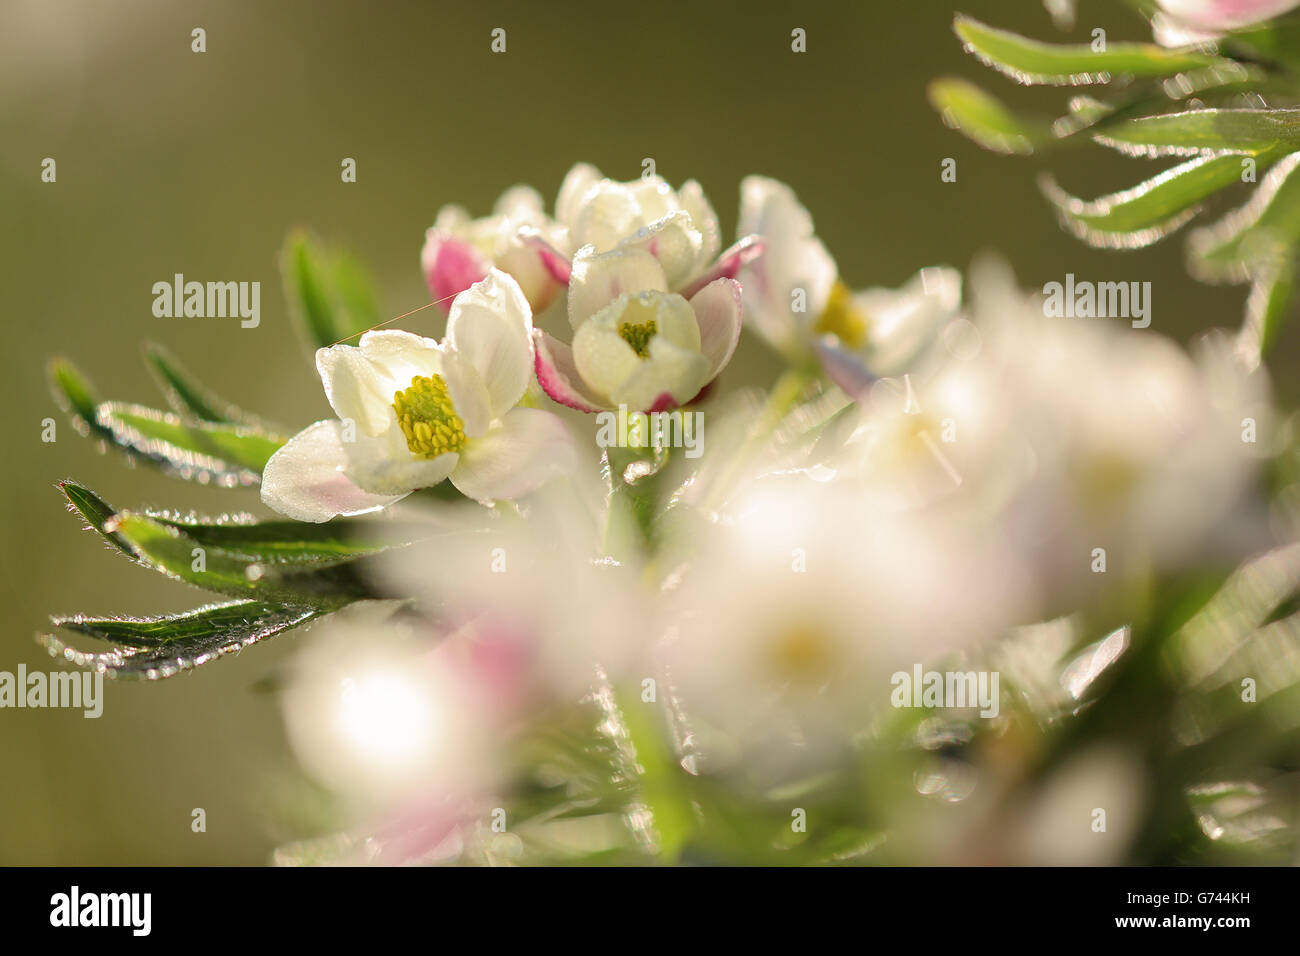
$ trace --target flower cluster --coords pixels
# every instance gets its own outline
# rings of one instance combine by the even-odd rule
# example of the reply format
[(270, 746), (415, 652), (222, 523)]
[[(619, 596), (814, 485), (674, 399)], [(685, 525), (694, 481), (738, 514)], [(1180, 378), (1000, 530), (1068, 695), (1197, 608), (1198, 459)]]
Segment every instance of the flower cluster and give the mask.
[[(944, 663), (983, 674), (1027, 640), (1037, 662), (1016, 687), (948, 719), (946, 733), (995, 740), (1056, 719), (1062, 698), (1042, 692), (1043, 668), (1065, 668), (1076, 701), (1127, 646), (1119, 637), (1083, 672), (1068, 652), (1140, 613), (1139, 587), (1267, 543), (1252, 486), (1275, 429), (1263, 371), (1241, 361), (1225, 337), (1207, 337), (1193, 357), (1157, 334), (1089, 320), (1054, 318), (994, 260), (975, 267), (968, 298), (957, 270), (929, 266), (900, 289), (850, 290), (792, 189), (762, 176), (742, 181), (738, 241), (721, 255), (717, 216), (695, 182), (676, 190), (655, 176), (619, 184), (580, 164), (565, 179), (551, 219), (534, 191), (516, 186), (484, 220), (447, 207), (429, 232), (422, 258), (431, 294), (451, 301), (445, 342), (385, 331), (319, 352), (317, 363), (335, 412), (359, 429), (353, 446), (341, 441), (338, 421), (313, 425), (270, 460), (262, 487), (267, 504), (307, 521), (376, 506), (447, 476), (469, 499), (520, 499), (500, 515), (468, 503), (430, 502), (408, 516), (426, 538), (385, 556), (373, 572), (381, 591), (406, 603), (377, 604), (337, 625), (340, 651), (313, 650), (284, 703), (295, 742), (308, 765), (366, 815), (352, 860), (494, 859), (526, 852), (549, 826), (518, 803), (520, 788), (561, 780), (548, 813), (578, 814), (589, 851), (675, 854), (693, 840), (709, 846), (709, 788), (770, 810), (775, 794), (848, 771), (892, 739), (893, 676)], [(710, 418), (710, 442), (700, 462), (638, 450), (582, 449), (558, 407), (590, 413), (620, 406), (649, 413), (699, 405)], [(997, 803), (1015, 789), (1001, 771), (974, 754), (932, 769), (931, 790), (959, 803), (980, 780), (992, 802), (959, 813), (951, 851), (915, 850), (929, 859), (968, 860)], [(744, 315), (747, 326), (791, 368), (763, 402), (750, 391), (701, 396), (734, 355)], [(1142, 784), (1139, 758), (1122, 748), (1083, 755), (1094, 786), (1122, 805)], [(875, 823), (911, 846), (934, 815), (880, 807)], [(1029, 831), (1006, 837), (1004, 860), (1057, 860)], [(583, 723), (584, 758), (562, 757), (539, 742)], [(371, 711), (370, 736), (340, 735), (330, 713)], [(1079, 861), (1122, 859), (1128, 829), (1104, 848), (1070, 850)], [(518, 407), (532, 375), (557, 412)], [(493, 815), (525, 814), (518, 841), (498, 838)], [(593, 821), (612, 805), (627, 816), (613, 834)], [(1027, 771), (1034, 757), (1022, 742), (1000, 756)], [(640, 779), (657, 798), (643, 805), (622, 790)], [(568, 323), (571, 347), (537, 325)], [(319, 846), (287, 849), (285, 859), (309, 859)], [(356, 696), (373, 680), (384, 688), (367, 704)], [(1037, 811), (1051, 819), (1067, 811), (1049, 799)], [(608, 483), (595, 482), (600, 455)]]
[[(87, 430), (179, 473), (261, 485), (262, 502), (291, 521), (221, 521), (115, 510), (78, 485), (63, 490), (96, 531), (144, 565), (236, 599), (170, 619), (75, 620), (77, 629), (122, 642), (111, 654), (82, 653), (50, 639), (55, 654), (115, 674), (162, 678), (312, 621), (311, 634), (282, 688), (286, 727), (302, 767), (332, 792), (346, 827), (282, 849), (281, 862), (741, 861), (746, 862), (1125, 862), (1156, 809), (1194, 804), (1203, 830), (1179, 826), (1170, 855), (1206, 854), (1241, 808), (1213, 798), (1259, 768), (1178, 763), (1164, 737), (1125, 728), (1177, 726), (1183, 748), (1248, 720), (1223, 703), (1267, 661), (1277, 694), (1300, 675), (1266, 630), (1300, 575), (1292, 514), (1282, 435), (1264, 367), (1219, 333), (1187, 350), (1149, 329), (1053, 314), (997, 261), (923, 268), (901, 288), (851, 289), (791, 187), (766, 177), (741, 181), (737, 240), (724, 251), (718, 218), (697, 182), (675, 189), (655, 175), (618, 183), (581, 164), (566, 176), (551, 214), (533, 189), (514, 186), (486, 219), (444, 207), (420, 256), (432, 298), (447, 311), (442, 339), (384, 327), (319, 339), (315, 365), (334, 415), (285, 440), (191, 386), (187, 419), (85, 398), (91, 391), (62, 366), (57, 379)], [(593, 419), (616, 409), (660, 425), (686, 413), (708, 420), (708, 442), (678, 455), (671, 440), (603, 441)], [(769, 387), (719, 387), (747, 328), (786, 368)], [(1285, 834), (1255, 818), (1237, 822), (1238, 844), (1264, 857), (1288, 851)], [(1113, 813), (1104, 839), (1067, 839), (1097, 805)]]

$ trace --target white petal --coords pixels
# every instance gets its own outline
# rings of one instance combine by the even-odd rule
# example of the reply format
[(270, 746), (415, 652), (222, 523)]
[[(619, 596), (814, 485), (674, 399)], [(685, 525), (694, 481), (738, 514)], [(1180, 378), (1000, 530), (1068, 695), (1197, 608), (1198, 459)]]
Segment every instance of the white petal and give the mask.
[[(364, 333), (359, 342), (360, 351), (379, 373), (388, 379), (393, 392), (408, 388), (412, 378), (418, 376), (427, 377), (441, 373), (442, 357), (442, 347), (436, 340), (399, 330), (378, 330)], [(387, 397), (389, 404), (393, 401), (391, 392)]]
[(505, 217), (517, 223), (532, 223), (544, 219), (544, 204), (541, 195), (531, 185), (519, 184), (508, 188), (498, 199), (494, 206), (494, 214)]
[(552, 476), (574, 470), (577, 464), (577, 455), (571, 436), (558, 415), (538, 409), (516, 408), (498, 421), (486, 435), (466, 444), (451, 480), (462, 493), (478, 500), (514, 499), (530, 492)]
[(678, 196), (681, 206), (691, 217), (692, 223), (702, 236), (702, 244), (698, 260), (701, 267), (718, 256), (721, 246), (721, 230), (717, 215), (699, 183), (690, 179), (679, 191)]
[(456, 298), (448, 319), (447, 340), (451, 347), (477, 370), (487, 390), (491, 417), (499, 418), (516, 405), (530, 382), (534, 358), (531, 333), (532, 325), (531, 311), (519, 285), (511, 276), (494, 268), (487, 277)]
[(901, 290), (871, 289), (855, 295), (853, 306), (867, 316), (869, 325), (867, 357), (873, 371), (880, 375), (898, 375), (927, 347), (934, 342), (940, 328), (955, 316), (961, 304), (962, 275), (954, 269), (940, 266), (921, 269)]
[(379, 437), (366, 436), (358, 433), (352, 441), (343, 440), (342, 446), (346, 461), (343, 472), (360, 489), (379, 495), (404, 495), (415, 489), (435, 485), (444, 480), (457, 463), (458, 455), (450, 452), (433, 459), (416, 458), (409, 449), (404, 434), (396, 424)]
[(443, 375), (454, 409), (462, 420), (466, 437), (475, 438), (485, 433), (494, 417), (491, 411), (491, 399), (482, 378), (472, 364), (455, 350), (447, 349), (443, 356)]
[(276, 511), (296, 520), (319, 523), (338, 515), (355, 514), (385, 506), (399, 499), (402, 495), (377, 495), (362, 490), (342, 472), (348, 459), (340, 435), (340, 424), (335, 421), (321, 421), (306, 428), (278, 450), (267, 463), (262, 477), (261, 496), (264, 503)]
[(573, 344), (573, 361), (586, 385), (603, 397), (610, 397), (616, 389), (634, 373), (641, 362), (635, 351), (616, 331), (617, 316), (622, 310), (616, 305), (611, 305), (609, 313), (603, 313), (583, 324), (576, 333)]
[(648, 296), (653, 303), (655, 310), (655, 318), (658, 330), (657, 334), (683, 349), (696, 352), (701, 351), (701, 331), (694, 310), (689, 302), (678, 294), (652, 294)]
[(676, 194), (668, 183), (660, 176), (655, 175), (647, 177), (642, 177), (624, 185), (636, 199), (640, 210), (640, 218), (643, 223), (649, 223), (679, 211), (680, 207)]
[(714, 281), (691, 298), (690, 303), (696, 317), (701, 342), (700, 350), (710, 362), (709, 380), (713, 379), (730, 360), (739, 340), (741, 329), (741, 286), (734, 280), (725, 278)]
[(368, 434), (375, 435), (387, 428), (392, 414), (392, 384), (383, 370), (372, 364), (359, 348), (341, 345), (318, 349), (316, 356), (316, 363), (327, 398), (340, 419), (352, 421)]
[(680, 348), (661, 336), (656, 336), (650, 341), (649, 355), (622, 384), (609, 395), (614, 405), (626, 405), (631, 411), (647, 411), (662, 410), (683, 404), (694, 398), (708, 381), (709, 361), (699, 353)]
[(590, 188), (604, 178), (600, 170), (588, 163), (577, 163), (569, 170), (561, 186), (556, 202), (556, 218), (561, 224), (571, 227), (578, 214), (581, 202)]
[(570, 241), (575, 248), (590, 244), (600, 253), (614, 248), (619, 241), (635, 232), (637, 227), (646, 223), (641, 214), (641, 206), (633, 192), (625, 185), (604, 179), (590, 188), (582, 200), (570, 229)]
[(700, 260), (703, 239), (698, 229), (693, 225), (690, 215), (683, 211), (677, 211), (637, 230), (636, 234), (623, 240), (619, 245), (619, 249), (644, 249), (656, 258), (663, 269), (667, 288), (676, 288), (685, 283), (697, 270), (697, 264)]
[(666, 291), (668, 287), (662, 267), (654, 256), (642, 249), (622, 249), (598, 255), (589, 247), (584, 247), (575, 255), (569, 288), (568, 307), (571, 327), (576, 331), (584, 321), (623, 294), (649, 290)]

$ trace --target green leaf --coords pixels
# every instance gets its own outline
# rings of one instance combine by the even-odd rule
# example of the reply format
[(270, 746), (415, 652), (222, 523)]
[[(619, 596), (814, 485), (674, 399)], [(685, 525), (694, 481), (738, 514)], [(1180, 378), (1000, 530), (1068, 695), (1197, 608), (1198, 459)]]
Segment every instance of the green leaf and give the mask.
[(92, 530), (101, 535), (107, 541), (129, 557), (136, 561), (136, 556), (126, 539), (114, 530), (115, 525), (110, 524), (116, 513), (112, 507), (88, 489), (71, 480), (67, 479), (58, 483), (59, 488), (67, 498), (71, 509), (82, 516)]
[[(1242, 158), (1235, 155), (1222, 156), (1204, 155), (1189, 160), (1129, 189), (1088, 202), (1072, 196), (1059, 187), (1049, 175), (1040, 180), (1042, 191), (1058, 208), (1066, 226), (1080, 238), (1091, 245), (1122, 248), (1134, 248), (1154, 243), (1183, 225), (1199, 211), (1199, 203), (1210, 195), (1241, 180)], [(1258, 166), (1265, 169), (1281, 154), (1265, 153), (1257, 159)]]
[(99, 425), (96, 419), (96, 408), (101, 402), (89, 380), (69, 361), (62, 357), (56, 357), (48, 364), (48, 375), (52, 392), (61, 409), (70, 416), (76, 429), (83, 435), (91, 435), (112, 440), (111, 432)]
[(1203, 280), (1241, 282), (1266, 273), (1275, 273), (1293, 259), (1295, 247), (1300, 241), (1300, 175), (1294, 175), (1300, 164), (1300, 153), (1292, 153), (1278, 162), (1259, 183), (1250, 201), (1216, 223), (1196, 231), (1189, 238), (1189, 264), (1194, 274)]
[(79, 615), (53, 619), (54, 625), (126, 646), (100, 653), (78, 651), (50, 633), (39, 639), (51, 654), (74, 664), (106, 672), (110, 677), (161, 679), (197, 667), (323, 616), (323, 611), (309, 608), (281, 606), (254, 601), (239, 601), (202, 607), (179, 615), (138, 618), (92, 618)]
[(1242, 343), (1249, 347), (1254, 357), (1260, 361), (1270, 352), (1292, 312), (1295, 293), (1295, 268), (1292, 264), (1260, 277), (1254, 284), (1247, 302), (1246, 315), (1242, 332)]
[(1109, 43), (1104, 52), (1095, 52), (1089, 44), (1054, 45), (1032, 40), (1010, 32), (991, 27), (963, 15), (954, 18), (954, 30), (967, 49), (983, 62), (1023, 84), (1077, 85), (1107, 83), (1116, 76), (1161, 77), (1192, 70), (1224, 64), (1225, 59), (1191, 50), (1171, 50), (1149, 43)]
[(1293, 150), (1300, 147), (1300, 110), (1197, 109), (1189, 111), (1139, 118), (1122, 123), (1094, 136), (1096, 141), (1131, 155), (1145, 156), (1192, 155), (1229, 152), (1254, 156), (1278, 149)]
[(199, 382), (161, 345), (147, 342), (144, 348), (146, 362), (157, 380), (170, 406), (180, 415), (218, 424), (243, 424), (262, 426), (257, 418), (220, 397)]
[(1221, 41), (1220, 46), (1233, 55), (1280, 65), (1293, 73), (1300, 72), (1300, 14), (1293, 13), (1272, 20), (1231, 32)]
[(961, 132), (982, 147), (1003, 154), (1028, 154), (1052, 136), (1052, 127), (1047, 121), (1026, 119), (1016, 115), (994, 97), (968, 81), (958, 78), (941, 78), (930, 82), (927, 92), (931, 105), (943, 118), (946, 125)]
[(375, 326), (378, 314), (370, 283), (359, 264), (352, 258), (341, 255), (330, 256), (312, 236), (300, 230), (290, 234), (282, 251), (281, 262), (286, 294), (291, 310), (313, 349), (337, 344)]
[(108, 530), (119, 534), (131, 550), (142, 562), (168, 576), (213, 592), (286, 604), (335, 609), (357, 599), (376, 596), (367, 583), (358, 559), (349, 562), (306, 566), (289, 562), (276, 563), (253, 560), (243, 553), (211, 544), (204, 545), (175, 526), (148, 516), (120, 511), (108, 524)]
[(98, 427), (107, 432), (114, 444), (181, 477), (226, 486), (258, 484), (267, 461), (287, 439), (253, 427), (184, 420), (176, 415), (139, 405), (105, 401), (96, 407), (95, 420)]
[(192, 516), (178, 518), (170, 515), (150, 512), (147, 516), (176, 529), (203, 546), (212, 546), (255, 562), (266, 564), (326, 566), (345, 562), (407, 544), (429, 534), (400, 534), (401, 526), (390, 521), (361, 518), (341, 519), (319, 524), (290, 521), (255, 521), (251, 515), (227, 515), (217, 519)]

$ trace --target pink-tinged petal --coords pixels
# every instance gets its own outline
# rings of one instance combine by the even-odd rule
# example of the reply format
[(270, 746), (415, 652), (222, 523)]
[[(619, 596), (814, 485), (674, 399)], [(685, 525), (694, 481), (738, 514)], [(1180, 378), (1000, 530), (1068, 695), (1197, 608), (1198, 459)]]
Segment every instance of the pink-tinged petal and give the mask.
[(539, 384), (549, 397), (558, 403), (589, 414), (603, 410), (602, 403), (588, 395), (581, 386), (582, 379), (575, 363), (571, 346), (561, 342), (542, 330), (534, 330), (533, 336), (535, 345), (535, 366)]
[(678, 407), (678, 403), (670, 393), (664, 392), (659, 395), (648, 410), (650, 413), (654, 413), (673, 410)]
[(1276, 17), (1300, 5), (1300, 0), (1157, 0), (1158, 5), (1165, 11), (1188, 25), (1201, 30), (1220, 31), (1233, 29)]
[(876, 380), (876, 376), (870, 372), (861, 356), (839, 345), (833, 336), (824, 336), (814, 342), (815, 349), (829, 378), (855, 400), (860, 400)]
[(744, 266), (758, 258), (765, 251), (765, 241), (757, 235), (749, 235), (741, 239), (723, 252), (719, 258), (698, 277), (692, 280), (680, 292), (688, 299), (711, 283), (721, 278), (734, 279)]
[(476, 249), (468, 243), (435, 229), (430, 229), (426, 235), (426, 241), (421, 253), (421, 262), (427, 286), (435, 302), (441, 303), (444, 312), (449, 311), (454, 297), (485, 277), (491, 267), (490, 262)]
[(538, 231), (531, 227), (524, 227), (519, 230), (519, 240), (537, 253), (546, 271), (557, 283), (567, 286), (571, 275), (571, 263), (569, 257), (556, 248)]
[(694, 310), (700, 333), (700, 350), (710, 362), (709, 379), (714, 378), (729, 362), (739, 341), (742, 321), (742, 291), (739, 283), (729, 278), (720, 278), (706, 286), (690, 299), (690, 305)]
[(481, 807), (464, 798), (452, 798), (439, 794), (420, 803), (412, 803), (387, 818), (375, 828), (369, 842), (376, 853), (368, 862), (381, 866), (398, 866), (424, 861), (453, 837), (461, 828), (471, 825), (482, 812)]
[(322, 421), (311, 425), (295, 436), (272, 456), (264, 469), (260, 497), (268, 507), (298, 521), (322, 523), (338, 515), (358, 514), (391, 504), (404, 495), (377, 495), (362, 490), (342, 472), (347, 462), (339, 421)]

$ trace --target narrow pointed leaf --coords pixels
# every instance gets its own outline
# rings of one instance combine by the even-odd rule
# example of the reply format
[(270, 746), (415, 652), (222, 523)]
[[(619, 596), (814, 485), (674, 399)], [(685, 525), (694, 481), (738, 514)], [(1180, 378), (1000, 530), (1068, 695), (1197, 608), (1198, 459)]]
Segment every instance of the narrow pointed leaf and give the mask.
[(1023, 84), (1077, 85), (1106, 83), (1116, 76), (1161, 77), (1226, 63), (1223, 58), (1191, 50), (1171, 50), (1149, 43), (1109, 43), (1104, 51), (1098, 53), (1088, 44), (1054, 45), (1032, 40), (1007, 31), (991, 27), (959, 14), (954, 20), (954, 30), (967, 49), (983, 62)]
[(180, 415), (218, 424), (243, 424), (258, 426), (263, 425), (256, 417), (222, 398), (194, 378), (168, 350), (156, 343), (147, 343), (144, 348), (146, 362), (160, 385), (171, 408)]
[(176, 529), (203, 546), (213, 546), (255, 562), (266, 564), (323, 566), (345, 562), (407, 544), (431, 532), (416, 533), (413, 528), (408, 535), (396, 523), (362, 518), (342, 519), (320, 524), (291, 521), (255, 521), (251, 515), (227, 515), (216, 518), (149, 513), (151, 518)]
[(946, 125), (962, 133), (982, 147), (1003, 154), (1028, 154), (1052, 136), (1051, 124), (1041, 120), (1033, 120), (1018, 116), (997, 99), (973, 84), (959, 78), (943, 78), (931, 82), (927, 90), (931, 105), (942, 117)]
[(1300, 149), (1300, 110), (1197, 109), (1190, 111), (1138, 118), (1109, 128), (1105, 133), (1094, 136), (1096, 141), (1131, 155), (1151, 156), (1192, 155), (1229, 152), (1256, 155), (1278, 149)]
[(254, 561), (242, 554), (213, 545), (203, 545), (177, 528), (151, 517), (121, 511), (109, 524), (110, 529), (120, 534), (140, 560), (166, 575), (212, 592), (289, 604), (334, 609), (357, 599), (375, 596), (366, 583), (358, 561), (317, 567)]
[(108, 432), (114, 444), (183, 478), (229, 486), (258, 484), (267, 461), (287, 439), (249, 426), (185, 420), (173, 414), (134, 404), (106, 402), (97, 407), (95, 417), (97, 425)]
[(281, 263), (286, 295), (292, 312), (312, 349), (323, 348), (344, 341), (377, 324), (377, 309), (369, 280), (358, 263), (350, 257), (338, 255), (331, 257), (314, 238), (300, 229), (289, 236), (282, 252)]
[(1300, 153), (1292, 153), (1277, 163), (1260, 182), (1250, 201), (1216, 223), (1196, 231), (1189, 238), (1189, 264), (1198, 278), (1214, 281), (1245, 281), (1256, 274), (1274, 271), (1293, 256), (1300, 239), (1300, 173)]
[[(1216, 192), (1241, 181), (1243, 167), (1241, 156), (1199, 156), (1172, 168), (1132, 188), (1086, 202), (1067, 193), (1048, 175), (1040, 181), (1044, 193), (1058, 208), (1067, 227), (1082, 239), (1092, 245), (1131, 248), (1148, 245), (1164, 237), (1184, 224), (1199, 211), (1199, 203)], [(1259, 168), (1266, 168), (1278, 155), (1267, 152), (1256, 160)]]
[(96, 408), (101, 402), (89, 380), (67, 359), (58, 356), (49, 363), (48, 375), (52, 392), (61, 409), (68, 414), (78, 432), (84, 435), (112, 439), (111, 432), (96, 421)]
[(300, 616), (302, 609), (249, 600), (241, 600), (206, 606), (179, 614), (142, 617), (96, 617), (83, 615), (57, 616), (50, 618), (54, 626), (114, 643), (135, 647), (153, 647), (189, 641), (216, 633), (242, 628), (252, 623), (263, 624), (269, 619)]
[(134, 560), (138, 560), (129, 543), (115, 529), (115, 525), (110, 522), (115, 516), (114, 509), (90, 490), (69, 479), (61, 482), (57, 485), (68, 500), (70, 507), (86, 521), (90, 528), (123, 553)]
[(53, 634), (41, 635), (40, 641), (52, 655), (73, 664), (107, 673), (111, 677), (135, 678), (156, 680), (195, 668), (323, 616), (323, 610), (299, 607), (284, 607), (250, 600), (204, 607), (179, 615), (145, 618), (90, 618), (82, 616), (55, 619), (55, 625), (126, 646), (103, 652), (84, 652), (73, 648)]
[(1278, 267), (1272, 274), (1259, 277), (1253, 285), (1247, 303), (1245, 320), (1242, 331), (1242, 343), (1256, 362), (1262, 361), (1276, 343), (1284, 326), (1294, 311), (1295, 289), (1295, 264)]

